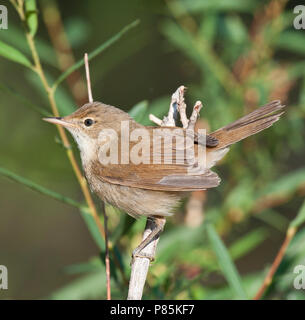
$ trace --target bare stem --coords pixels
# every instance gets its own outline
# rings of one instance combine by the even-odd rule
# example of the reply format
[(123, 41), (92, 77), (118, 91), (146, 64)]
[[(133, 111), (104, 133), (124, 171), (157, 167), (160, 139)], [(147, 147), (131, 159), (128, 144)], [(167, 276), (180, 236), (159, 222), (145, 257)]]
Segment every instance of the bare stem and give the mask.
[(256, 294), (253, 299), (257, 300), (261, 299), (267, 289), (272, 282), (274, 275), (276, 272), (284, 256), (287, 249), (297, 230), (295, 227), (289, 227), (285, 239), (278, 253), (275, 258), (269, 271), (264, 280), (262, 285)]
[[(150, 259), (146, 256), (155, 257), (156, 250), (160, 235), (159, 235), (155, 236), (151, 242), (143, 248), (140, 253), (144, 256), (137, 256), (133, 257), (133, 261), (131, 267), (131, 273), (127, 300), (140, 300), (142, 297), (144, 287), (146, 280), (150, 262)], [(150, 120), (162, 127), (163, 126), (175, 127), (176, 118), (175, 117), (177, 112), (179, 112), (181, 121), (184, 128), (191, 130), (194, 130), (195, 124), (199, 116), (199, 113), (202, 107), (202, 102), (197, 101), (193, 109), (192, 115), (190, 119), (187, 119), (186, 112), (186, 105), (184, 101), (184, 95), (186, 87), (182, 85), (176, 90), (172, 96), (169, 108), (168, 115), (163, 118), (162, 120), (151, 114), (149, 116)], [(157, 226), (155, 222), (148, 218), (147, 221), (142, 240), (143, 242), (152, 233), (157, 230)], [(163, 227), (165, 223), (165, 219), (164, 217)]]
[(90, 74), (89, 67), (88, 59), (88, 55), (89, 54), (85, 53), (84, 58), (85, 63), (86, 77), (87, 82), (88, 98), (90, 103), (94, 102), (93, 101), (91, 86)]
[[(77, 162), (70, 143), (67, 136), (65, 131), (61, 126), (57, 126), (58, 131), (61, 139), (66, 149), (66, 153), (79, 183), (90, 211), (94, 218), (94, 219), (103, 238), (105, 238), (103, 227), (101, 223), (94, 203), (89, 190), (86, 180), (82, 174)], [(59, 114), (54, 95), (54, 91), (49, 85), (42, 67), (38, 53), (35, 44), (33, 36), (26, 30), (25, 33), (28, 44), (31, 51), (32, 56), (34, 63), (34, 70), (38, 75), (48, 96), (49, 101), (53, 115), (58, 118)], [(18, 13), (22, 22), (25, 22), (25, 15), (22, 1), (15, 6)]]
[[(127, 300), (141, 300), (145, 284), (150, 263), (150, 259), (145, 257), (134, 257), (131, 267), (131, 273), (130, 278), (128, 295)], [(157, 236), (140, 252), (146, 254), (150, 256), (154, 256), (156, 251), (157, 245), (159, 240), (159, 236)], [(151, 219), (147, 219), (145, 229), (143, 234), (142, 241), (146, 239), (154, 230), (156, 228), (156, 224)]]

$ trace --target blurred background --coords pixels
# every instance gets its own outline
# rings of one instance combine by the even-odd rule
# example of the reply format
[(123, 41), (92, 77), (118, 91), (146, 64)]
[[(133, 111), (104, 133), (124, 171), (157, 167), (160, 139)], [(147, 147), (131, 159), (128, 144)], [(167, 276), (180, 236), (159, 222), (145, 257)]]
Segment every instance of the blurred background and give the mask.
[[(8, 10), (8, 29), (0, 32), (0, 263), (8, 268), (8, 290), (0, 290), (0, 299), (106, 299), (104, 244), (89, 220), (84, 198), (56, 128), (42, 121), (43, 115), (52, 114), (49, 100), (40, 78), (31, 68), (33, 60), (26, 36), (26, 31), (34, 40), (46, 79), (50, 85), (87, 52), (99, 51), (90, 62), (93, 99), (128, 110), (140, 122), (149, 125), (149, 112), (160, 117), (167, 113), (171, 94), (182, 84), (188, 87), (186, 98), (189, 113), (195, 101), (202, 100), (204, 107), (201, 113), (200, 126), (213, 131), (275, 98), (287, 105), (285, 116), (271, 128), (232, 147), (230, 152), (216, 169), (223, 181), (217, 189), (194, 193), (168, 222), (159, 244), (156, 261), (151, 266), (144, 294), (144, 299), (221, 299), (254, 298), (285, 239), (287, 245), (272, 282), (261, 297), (267, 299), (305, 299), (304, 290), (294, 289), (294, 267), (305, 264), (305, 229), (303, 224), (305, 184), (304, 146), (305, 88), (305, 29), (294, 29), (294, 9), (301, 1), (218, 0), (90, 1), (25, 1), (26, 23), (22, 23), (13, 4), (23, 3), (19, 1), (0, 1)], [(107, 205), (110, 241), (115, 245), (115, 254), (111, 255), (112, 297), (125, 300), (130, 269), (130, 254), (140, 241), (146, 220), (137, 221)], [(54, 99), (61, 115), (68, 114), (87, 101), (84, 66), (82, 66), (58, 83)], [(80, 153), (69, 135), (78, 162)], [(287, 238), (287, 230), (292, 228), (297, 234)], [(101, 207), (99, 201), (94, 198), (99, 213)]]

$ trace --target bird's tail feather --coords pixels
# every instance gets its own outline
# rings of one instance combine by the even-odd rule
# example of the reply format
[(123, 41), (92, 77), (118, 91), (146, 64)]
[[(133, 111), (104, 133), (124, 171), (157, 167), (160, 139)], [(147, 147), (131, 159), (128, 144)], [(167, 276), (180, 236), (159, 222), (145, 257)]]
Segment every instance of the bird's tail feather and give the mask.
[(222, 149), (243, 139), (249, 136), (257, 133), (269, 127), (280, 118), (280, 116), (284, 113), (283, 110), (284, 107), (279, 100), (275, 100), (257, 109), (249, 114), (226, 126), (217, 130), (217, 131), (210, 133), (210, 135), (216, 138), (220, 143), (214, 148), (213, 147), (211, 151)]

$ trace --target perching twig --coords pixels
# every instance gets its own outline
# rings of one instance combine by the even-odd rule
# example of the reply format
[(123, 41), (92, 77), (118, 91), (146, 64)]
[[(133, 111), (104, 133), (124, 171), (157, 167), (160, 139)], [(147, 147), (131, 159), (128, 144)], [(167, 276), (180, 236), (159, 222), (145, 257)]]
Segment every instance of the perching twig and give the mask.
[[(142, 297), (144, 287), (147, 276), (150, 260), (148, 257), (154, 257), (159, 239), (161, 233), (159, 233), (140, 251), (139, 255), (133, 257), (131, 268), (131, 275), (129, 285), (128, 300), (140, 300)], [(197, 101), (194, 107), (190, 120), (187, 119), (186, 112), (186, 106), (184, 102), (184, 95), (186, 87), (180, 86), (172, 96), (168, 114), (162, 120), (151, 114), (149, 116), (150, 120), (160, 126), (176, 127), (176, 116), (179, 111), (181, 121), (184, 128), (194, 130), (194, 126), (197, 120), (202, 105), (201, 101)], [(156, 222), (148, 217), (142, 241), (143, 241), (152, 233), (158, 229), (160, 229)], [(163, 228), (166, 220), (164, 218), (162, 222), (162, 228)]]
[[(109, 247), (108, 237), (107, 222), (107, 217), (105, 208), (105, 204), (103, 202), (102, 206), (103, 208), (102, 213), (103, 211), (104, 220), (104, 224), (105, 244), (105, 256), (106, 276), (107, 296), (107, 300), (111, 300), (111, 285), (110, 281), (111, 277), (110, 268)], [(93, 101), (92, 93), (91, 88), (90, 73), (88, 59), (88, 55), (89, 54), (85, 53), (84, 58), (86, 74), (87, 85), (89, 102), (92, 103)]]
[[(145, 254), (149, 256), (154, 256), (156, 251), (157, 244), (159, 240), (159, 235), (154, 240), (149, 243), (146, 247), (142, 249), (141, 253), (143, 254), (143, 257), (137, 257), (139, 256), (134, 257), (132, 262), (131, 269), (131, 274), (130, 278), (128, 295), (127, 300), (141, 300), (146, 279), (150, 262), (150, 260), (148, 257), (144, 257)], [(146, 224), (145, 229), (142, 240), (143, 242), (153, 231), (157, 227), (153, 220), (148, 218)]]

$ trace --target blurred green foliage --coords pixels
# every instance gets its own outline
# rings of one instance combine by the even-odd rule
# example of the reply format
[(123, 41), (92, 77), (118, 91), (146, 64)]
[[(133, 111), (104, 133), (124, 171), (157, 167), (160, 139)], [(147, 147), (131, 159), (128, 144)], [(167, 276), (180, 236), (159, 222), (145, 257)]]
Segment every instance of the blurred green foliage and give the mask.
[[(149, 113), (161, 117), (167, 113), (171, 93), (181, 84), (188, 86), (187, 99), (189, 106), (197, 100), (203, 100), (202, 125), (212, 130), (224, 125), (272, 99), (281, 99), (288, 107), (283, 118), (271, 128), (234, 146), (217, 170), (223, 181), (219, 188), (201, 194), (203, 222), (191, 226), (187, 224), (188, 207), (185, 203), (168, 223), (159, 243), (157, 261), (151, 266), (144, 295), (145, 299), (225, 299), (252, 298), (260, 287), (268, 269), (280, 247), (289, 225), (298, 229), (264, 297), (272, 299), (305, 299), (304, 292), (293, 288), (294, 267), (305, 263), (304, 236), (304, 208), (301, 204), (305, 191), (304, 143), (305, 89), (305, 31), (293, 29), (293, 1), (232, 1), (174, 0), (147, 2), (136, 0), (128, 2), (94, 2), (76, 5), (72, 11), (66, 3), (57, 1), (68, 39), (78, 61), (65, 72), (61, 72), (41, 16), (43, 7), (39, 1), (28, 0), (26, 4), (28, 30), (33, 36), (49, 82), (54, 84), (56, 101), (62, 115), (70, 113), (76, 106), (73, 97), (64, 80), (83, 65), (83, 52), (91, 52), (91, 75), (95, 99), (121, 107), (139, 122), (150, 126)], [(96, 225), (81, 197), (69, 166), (52, 128), (41, 123), (40, 117), (50, 113), (46, 95), (38, 78), (32, 70), (31, 54), (24, 35), (23, 27), (10, 5), (9, 30), (0, 30), (0, 53), (3, 72), (0, 79), (1, 104), (0, 131), (1, 155), (0, 174), (43, 194), (32, 199), (30, 194), (1, 178), (0, 244), (11, 242), (12, 249), (4, 245), (0, 254), (0, 264), (7, 264), (15, 277), (8, 292), (0, 293), (6, 298), (96, 299), (106, 297), (104, 255), (105, 247)], [(129, 262), (132, 249), (139, 243), (145, 223), (143, 219), (135, 221), (111, 206), (107, 206), (110, 237), (115, 257), (127, 279), (130, 271)], [(30, 259), (33, 246), (39, 249), (35, 259), (51, 261), (45, 272), (51, 283), (38, 281), (36, 292), (23, 285), (22, 278), (28, 275), (24, 269), (25, 262), (11, 256), (28, 255)], [(62, 220), (62, 212), (69, 212), (71, 206), (73, 212), (67, 221), (74, 221), (74, 211), (81, 213), (95, 244), (89, 243), (81, 249), (97, 253), (76, 262), (77, 252), (72, 253), (65, 242), (72, 235), (74, 239), (70, 245), (79, 250), (76, 239), (81, 242), (90, 236), (83, 230), (79, 232), (77, 222), (71, 223)], [(29, 248), (22, 245), (33, 230), (42, 228), (42, 219), (48, 220), (54, 212), (54, 220), (52, 232), (43, 243), (40, 238), (34, 239)], [(128, 287), (117, 267), (111, 260), (113, 298), (125, 299)], [(59, 260), (57, 267), (64, 275), (60, 283), (50, 281), (58, 276), (52, 272), (61, 244), (68, 261)], [(55, 232), (60, 242), (55, 244), (51, 254), (48, 244), (56, 240)], [(27, 262), (42, 271), (41, 262)], [(22, 221), (22, 228), (14, 228), (13, 221)], [(125, 32), (136, 26), (138, 17), (141, 22), (135, 29)], [(54, 204), (53, 198), (65, 204)], [(41, 218), (41, 207), (46, 212)]]

